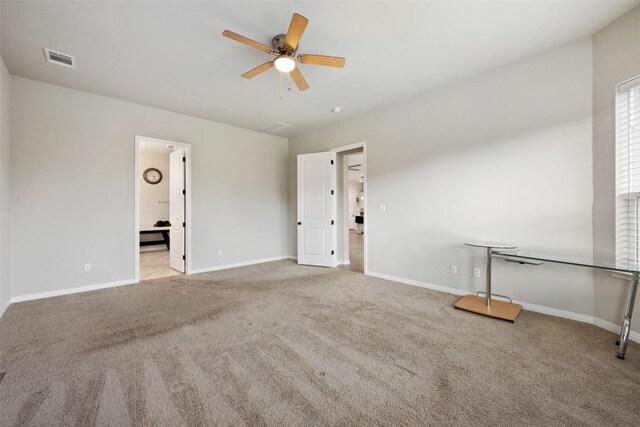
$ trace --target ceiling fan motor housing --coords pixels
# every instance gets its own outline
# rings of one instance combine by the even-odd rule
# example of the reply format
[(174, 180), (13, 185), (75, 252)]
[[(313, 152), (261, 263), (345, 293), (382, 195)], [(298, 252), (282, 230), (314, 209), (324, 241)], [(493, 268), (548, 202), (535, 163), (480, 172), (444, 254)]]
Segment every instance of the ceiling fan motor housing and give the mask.
[(297, 51), (297, 48), (292, 50), (292, 49), (285, 45), (285, 39), (286, 35), (284, 34), (274, 36), (271, 43), (272, 45), (273, 51), (279, 55), (285, 54), (289, 56), (293, 57)]

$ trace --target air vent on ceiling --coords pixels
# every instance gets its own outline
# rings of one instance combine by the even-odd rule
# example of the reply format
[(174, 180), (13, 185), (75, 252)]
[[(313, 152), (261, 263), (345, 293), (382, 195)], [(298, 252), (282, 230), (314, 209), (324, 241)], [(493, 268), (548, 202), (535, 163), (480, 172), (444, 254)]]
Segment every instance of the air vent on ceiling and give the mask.
[(76, 62), (75, 57), (70, 55), (59, 52), (46, 48), (44, 50), (47, 62), (69, 68), (76, 69)]
[(279, 131), (287, 128), (291, 126), (290, 125), (285, 123), (279, 122), (276, 122), (266, 125), (261, 128), (261, 131), (269, 133), (275, 133)]

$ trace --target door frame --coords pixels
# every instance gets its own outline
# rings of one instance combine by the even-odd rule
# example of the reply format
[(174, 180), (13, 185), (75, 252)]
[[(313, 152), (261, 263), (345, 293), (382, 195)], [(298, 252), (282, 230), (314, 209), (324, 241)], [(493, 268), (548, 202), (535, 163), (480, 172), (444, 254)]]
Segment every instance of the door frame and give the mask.
[(144, 141), (166, 145), (178, 146), (184, 149), (186, 158), (185, 167), (185, 185), (186, 189), (185, 208), (185, 255), (186, 259), (185, 266), (185, 274), (191, 274), (192, 267), (191, 258), (192, 239), (191, 238), (191, 168), (191, 144), (166, 140), (138, 135), (136, 134), (134, 144), (134, 153), (135, 171), (134, 180), (135, 192), (134, 215), (134, 236), (135, 282), (140, 282), (140, 254), (139, 250), (140, 246), (140, 193), (141, 177), (139, 152), (140, 146), (140, 142)]
[[(353, 200), (355, 205), (356, 204), (356, 200), (355, 199), (359, 196), (356, 196), (356, 193), (350, 189), (347, 189), (348, 196), (348, 204), (347, 208), (348, 212), (348, 229), (351, 230), (351, 224), (352, 226), (351, 219), (351, 201)], [(357, 229), (357, 227), (354, 218), (353, 223), (354, 226), (353, 229)], [(354, 205), (354, 216), (356, 216), (355, 207)], [(352, 192), (354, 195), (352, 200), (351, 196)], [(347, 170), (347, 175), (348, 173), (348, 168)]]
[[(358, 148), (362, 148), (363, 160), (363, 183), (364, 203), (365, 219), (363, 228), (364, 246), (364, 274), (368, 274), (368, 235), (369, 231), (367, 217), (369, 217), (368, 201), (369, 199), (367, 191), (368, 182), (367, 177), (367, 157), (366, 140), (359, 142), (329, 149), (332, 152), (339, 153), (353, 150)], [(349, 232), (348, 223), (348, 177), (343, 175), (342, 183), (343, 189), (343, 199), (344, 212), (342, 213), (344, 218), (343, 223), (343, 232), (345, 237), (343, 240), (343, 248), (346, 253), (342, 257), (348, 257), (349, 244), (348, 243)], [(334, 217), (337, 218), (337, 203), (335, 203), (333, 208), (334, 210)], [(337, 241), (337, 226), (334, 230), (334, 241)], [(337, 181), (337, 167), (336, 169), (336, 183)]]

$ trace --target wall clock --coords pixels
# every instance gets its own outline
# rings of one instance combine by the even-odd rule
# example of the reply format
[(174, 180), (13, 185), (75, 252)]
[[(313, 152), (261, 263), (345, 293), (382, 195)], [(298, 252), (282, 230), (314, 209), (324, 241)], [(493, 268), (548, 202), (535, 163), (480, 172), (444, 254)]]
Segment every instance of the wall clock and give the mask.
[(144, 180), (148, 183), (154, 185), (159, 183), (162, 179), (162, 174), (158, 169), (154, 168), (149, 168), (144, 171), (143, 176)]

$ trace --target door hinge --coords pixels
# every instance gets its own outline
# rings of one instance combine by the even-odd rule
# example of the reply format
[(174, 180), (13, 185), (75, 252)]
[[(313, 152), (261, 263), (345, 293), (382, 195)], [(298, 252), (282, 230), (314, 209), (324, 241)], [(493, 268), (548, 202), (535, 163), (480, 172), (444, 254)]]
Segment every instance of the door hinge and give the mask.
[(331, 225), (334, 225), (334, 220), (331, 220)]
[(182, 158), (183, 162), (186, 162), (186, 157), (184, 157)]
[(183, 222), (183, 228), (186, 227), (186, 222)]
[(186, 191), (187, 190), (183, 189), (183, 195), (186, 195)]
[(184, 260), (186, 260), (186, 255), (183, 255), (182, 258)]
[(334, 190), (331, 190), (331, 195), (334, 195)]
[(334, 250), (332, 250), (331, 253), (331, 255), (334, 255)]
[(331, 165), (334, 165), (334, 160), (331, 160)]

